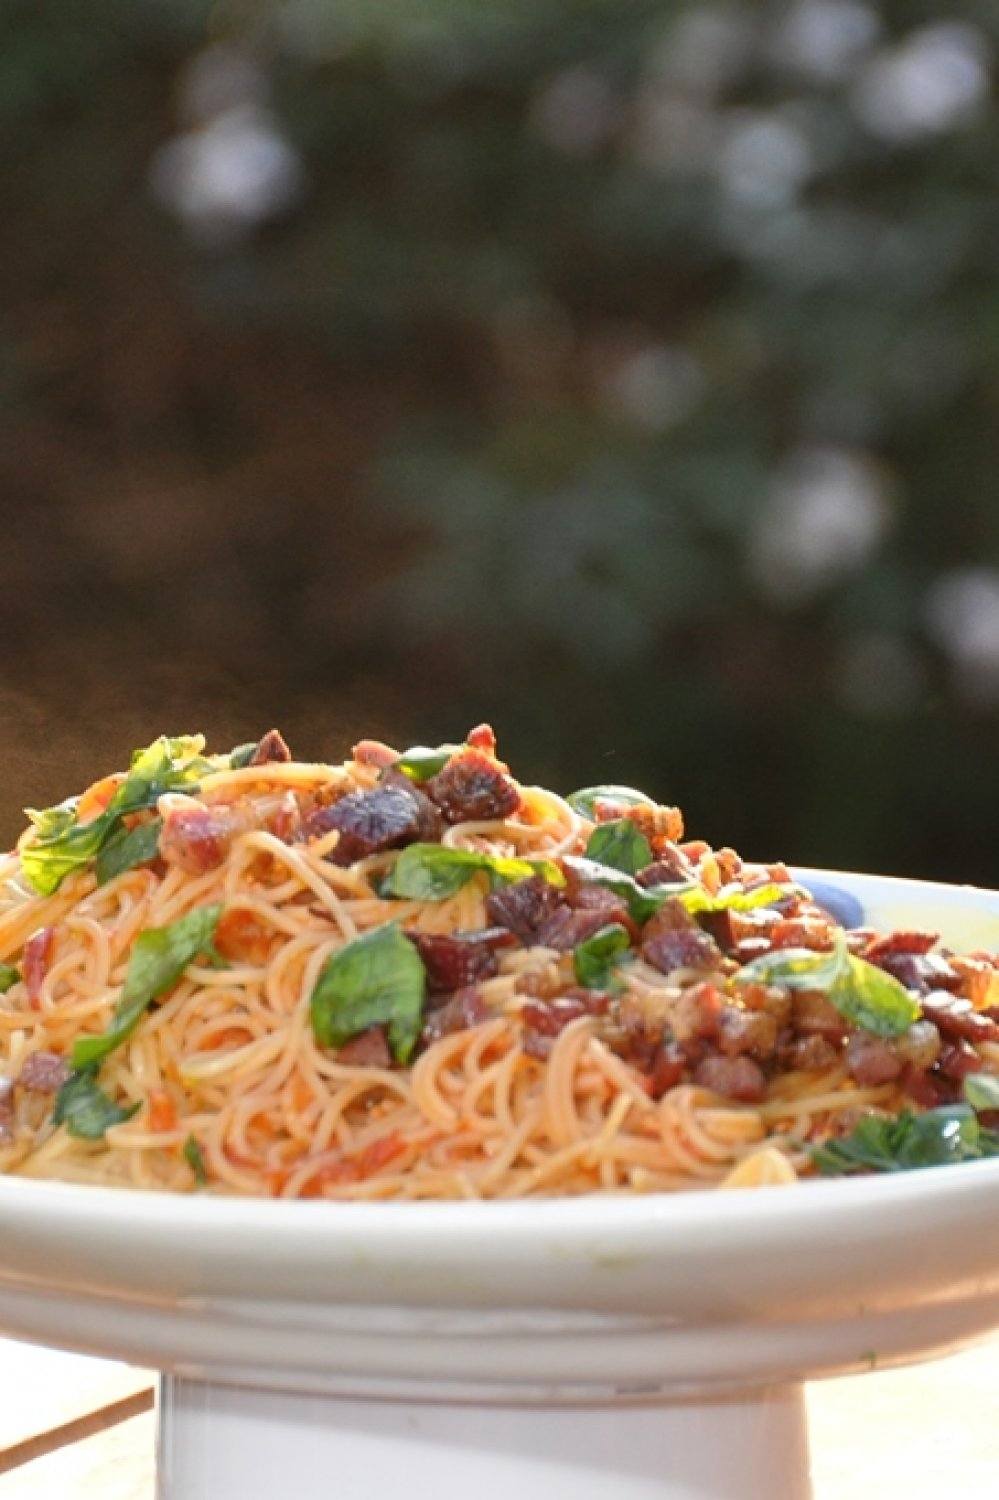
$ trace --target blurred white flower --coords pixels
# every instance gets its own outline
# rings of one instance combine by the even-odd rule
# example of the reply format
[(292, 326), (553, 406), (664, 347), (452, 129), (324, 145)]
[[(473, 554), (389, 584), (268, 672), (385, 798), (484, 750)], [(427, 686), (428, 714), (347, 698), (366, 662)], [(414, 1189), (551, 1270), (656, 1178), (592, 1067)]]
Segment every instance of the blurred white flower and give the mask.
[(722, 187), (730, 197), (755, 206), (769, 207), (781, 205), (792, 199), (813, 170), (812, 154), (805, 136), (788, 121), (775, 114), (758, 114), (746, 111), (731, 111), (726, 137), (719, 152), (716, 169)]
[(874, 57), (862, 71), (853, 92), (854, 111), (870, 131), (889, 141), (903, 142), (958, 126), (973, 117), (985, 100), (989, 86), (990, 49), (982, 31), (963, 22), (943, 22), (916, 30), (897, 46)]
[(924, 613), (928, 631), (953, 662), (961, 689), (968, 698), (985, 703), (999, 702), (999, 570), (985, 567), (975, 568), (952, 569), (936, 579), (927, 592)]
[(704, 390), (705, 380), (701, 366), (684, 347), (657, 344), (644, 347), (626, 356), (601, 376), (601, 396), (606, 407), (620, 417), (648, 430), (661, 430), (680, 422), (690, 414)]
[(749, 570), (758, 588), (776, 602), (792, 606), (807, 599), (838, 578), (858, 568), (876, 548), (888, 526), (889, 510), (884, 481), (876, 466), (863, 454), (834, 449), (802, 450), (791, 458), (757, 517), (749, 539)]
[(582, 66), (564, 71), (551, 78), (536, 97), (530, 111), (530, 123), (534, 131), (551, 146), (569, 155), (586, 156), (597, 150), (609, 136), (618, 118), (619, 111), (614, 95), (606, 79), (597, 71)]
[(218, 113), (203, 129), (190, 131), (165, 144), (155, 155), (150, 170), (152, 188), (158, 198), (180, 218), (194, 237), (217, 246), (242, 238), (261, 223), (280, 214), (296, 202), (304, 186), (304, 173), (297, 154), (284, 138), (269, 113), (251, 104)]
[(874, 9), (858, 0), (800, 0), (781, 19), (771, 47), (775, 59), (822, 81), (838, 81), (848, 75), (861, 55), (876, 41), (880, 31), (880, 20)]
[(844, 705), (858, 714), (873, 717), (883, 717), (908, 714), (915, 708), (925, 688), (925, 673), (917, 652), (902, 636), (886, 631), (864, 631), (850, 636), (842, 645), (838, 667), (838, 693)]

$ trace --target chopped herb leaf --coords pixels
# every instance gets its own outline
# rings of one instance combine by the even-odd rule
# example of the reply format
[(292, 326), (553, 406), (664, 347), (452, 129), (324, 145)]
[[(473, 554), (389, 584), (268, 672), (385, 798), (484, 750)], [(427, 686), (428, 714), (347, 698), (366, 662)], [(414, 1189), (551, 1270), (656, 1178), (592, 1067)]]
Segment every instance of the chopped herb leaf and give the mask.
[(823, 991), (838, 1011), (852, 1024), (881, 1037), (900, 1035), (920, 1017), (920, 1006), (899, 981), (883, 970), (849, 953), (844, 933), (835, 932), (833, 951), (817, 953), (811, 950), (791, 949), (765, 954), (743, 967), (735, 977), (737, 983), (775, 984), (789, 989)]
[(229, 754), (229, 769), (242, 769), (249, 766), (258, 747), (259, 741), (253, 741), (236, 746)]
[(967, 1076), (963, 1083), (963, 1090), (966, 1101), (977, 1111), (999, 1111), (999, 1077), (989, 1073), (979, 1072)]
[(79, 824), (76, 798), (42, 811), (26, 810), (35, 828), (35, 837), (20, 850), (21, 867), (28, 882), (39, 895), (51, 895), (68, 875), (91, 862), (116, 832), (125, 816), (153, 806), (164, 792), (181, 789), (195, 791), (198, 778), (213, 766), (201, 754), (205, 744), (202, 736), (160, 737), (147, 748), (134, 752), (130, 770), (103, 812), (86, 824)]
[(21, 979), (19, 971), (13, 966), (4, 963), (0, 963), (0, 994), (6, 993), (9, 989)]
[(393, 769), (402, 772), (415, 782), (422, 782), (429, 779), (440, 771), (452, 756), (466, 747), (454, 744), (445, 744), (434, 748), (416, 745), (405, 751), (393, 764)]
[(633, 788), (615, 785), (599, 785), (582, 789), (569, 794), (566, 800), (575, 812), (592, 820), (595, 815), (595, 803), (600, 802), (630, 806), (656, 806), (652, 798)]
[(626, 928), (617, 922), (603, 927), (575, 948), (573, 958), (575, 975), (580, 984), (590, 988), (605, 989), (612, 987), (616, 981), (615, 970), (630, 946), (630, 937)]
[(163, 825), (163, 818), (157, 817), (151, 821), (127, 830), (123, 825), (113, 834), (98, 854), (95, 863), (95, 872), (98, 885), (102, 885), (128, 870), (149, 862), (157, 856), (159, 836)]
[(823, 1175), (849, 1175), (866, 1172), (894, 1172), (980, 1159), (999, 1155), (999, 1135), (981, 1127), (973, 1109), (967, 1103), (935, 1108), (919, 1115), (906, 1110), (896, 1117), (868, 1116), (861, 1119), (849, 1134), (839, 1139), (830, 1140), (812, 1150), (812, 1161)]
[(70, 1135), (87, 1140), (100, 1140), (109, 1128), (132, 1117), (140, 1107), (138, 1103), (128, 1107), (119, 1106), (113, 1102), (97, 1083), (95, 1069), (86, 1068), (73, 1072), (57, 1093), (52, 1121), (57, 1125), (65, 1123)]
[(73, 1045), (72, 1062), (74, 1069), (85, 1069), (98, 1063), (128, 1038), (151, 1003), (178, 982), (188, 964), (211, 945), (222, 908), (217, 904), (194, 910), (167, 926), (145, 930), (136, 938), (127, 969), (125, 984), (109, 1028), (99, 1036), (81, 1038)]
[(382, 886), (382, 893), (390, 897), (432, 901), (443, 901), (460, 890), (477, 871), (486, 870), (494, 880), (510, 882), (540, 874), (552, 884), (564, 885), (564, 877), (556, 864), (549, 860), (528, 860), (487, 855), (478, 851), (452, 848), (432, 843), (414, 843), (403, 850)]
[(630, 820), (623, 818), (602, 823), (595, 828), (588, 841), (585, 852), (587, 858), (630, 875), (635, 875), (653, 861), (653, 853), (648, 840)]
[(714, 913), (726, 910), (747, 911), (762, 907), (770, 907), (792, 896), (802, 894), (801, 888), (793, 884), (773, 882), (746, 890), (736, 885), (729, 886), (712, 895), (699, 887), (678, 893), (679, 897), (689, 914)]
[(208, 1176), (202, 1149), (196, 1137), (191, 1133), (186, 1139), (183, 1146), (183, 1156), (193, 1172), (197, 1185), (202, 1187), (208, 1184)]
[(419, 1036), (426, 990), (426, 971), (415, 946), (394, 923), (374, 928), (351, 942), (329, 958), (320, 973), (309, 1003), (314, 1035), (321, 1046), (339, 1047), (372, 1025), (386, 1025), (392, 1053), (399, 1063), (408, 1062)]

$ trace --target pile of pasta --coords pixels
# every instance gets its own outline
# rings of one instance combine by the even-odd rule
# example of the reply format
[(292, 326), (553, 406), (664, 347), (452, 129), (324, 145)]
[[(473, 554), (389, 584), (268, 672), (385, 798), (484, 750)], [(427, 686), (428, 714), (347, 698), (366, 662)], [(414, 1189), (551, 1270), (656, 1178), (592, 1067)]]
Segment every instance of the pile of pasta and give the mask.
[(491, 729), (480, 725), (458, 744), (402, 750), (365, 740), (338, 766), (295, 760), (277, 731), (223, 755), (206, 755), (201, 736), (162, 737), (76, 798), (36, 813), (0, 871), (0, 1170), (28, 1177), (175, 1191), (343, 1199), (473, 1199), (776, 1184), (819, 1173), (891, 1170), (993, 1154), (999, 1094), (999, 1025), (993, 956), (941, 953), (934, 934), (846, 930), (777, 864), (747, 864), (733, 851), (686, 838), (680, 813), (627, 786), (588, 787), (567, 797), (517, 781), (499, 758)]

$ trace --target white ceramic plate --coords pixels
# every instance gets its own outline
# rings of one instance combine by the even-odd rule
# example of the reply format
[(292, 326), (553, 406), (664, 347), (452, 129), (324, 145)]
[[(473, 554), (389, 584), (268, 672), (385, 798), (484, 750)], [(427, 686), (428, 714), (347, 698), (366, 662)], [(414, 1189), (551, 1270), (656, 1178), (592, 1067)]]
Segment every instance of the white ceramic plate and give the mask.
[[(999, 1161), (905, 1174), (738, 1192), (473, 1204), (343, 1204), (161, 1195), (0, 1178), (0, 1331), (213, 1379), (302, 1390), (397, 1394), (433, 1388), (459, 1396), (577, 1395), (651, 1386), (684, 1390), (790, 1379), (913, 1357), (999, 1325)], [(805, 870), (798, 877), (856, 902), (874, 925), (930, 925), (955, 946), (999, 946), (999, 895), (973, 889)]]

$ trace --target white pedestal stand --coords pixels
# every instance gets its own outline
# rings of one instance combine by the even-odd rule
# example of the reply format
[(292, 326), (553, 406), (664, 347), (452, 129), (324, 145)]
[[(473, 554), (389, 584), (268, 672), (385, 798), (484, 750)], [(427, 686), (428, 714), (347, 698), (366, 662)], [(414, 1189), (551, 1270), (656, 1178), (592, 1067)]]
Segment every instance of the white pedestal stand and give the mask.
[(803, 1392), (801, 1386), (764, 1387), (725, 1398), (576, 1405), (474, 1405), (455, 1402), (377, 1401), (252, 1390), (165, 1376), (162, 1382), (159, 1416), (159, 1500), (369, 1500), (404, 1495), (410, 1500), (807, 1500), (810, 1492)]

